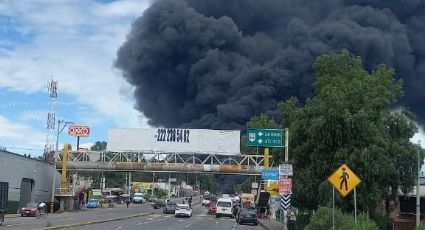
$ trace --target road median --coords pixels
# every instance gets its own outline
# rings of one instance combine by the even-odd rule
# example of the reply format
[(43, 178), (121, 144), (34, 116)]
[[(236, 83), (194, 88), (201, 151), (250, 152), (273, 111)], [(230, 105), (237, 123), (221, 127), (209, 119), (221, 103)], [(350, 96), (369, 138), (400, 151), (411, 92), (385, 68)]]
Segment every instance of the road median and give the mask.
[(156, 214), (154, 213), (140, 213), (138, 214), (114, 218), (101, 220), (91, 221), (84, 222), (71, 224), (62, 225), (52, 226), (45, 227), (36, 229), (34, 230), (47, 230), (60, 229), (71, 228), (75, 227), (84, 226), (102, 223), (110, 222), (119, 220), (123, 220), (137, 217), (146, 216)]

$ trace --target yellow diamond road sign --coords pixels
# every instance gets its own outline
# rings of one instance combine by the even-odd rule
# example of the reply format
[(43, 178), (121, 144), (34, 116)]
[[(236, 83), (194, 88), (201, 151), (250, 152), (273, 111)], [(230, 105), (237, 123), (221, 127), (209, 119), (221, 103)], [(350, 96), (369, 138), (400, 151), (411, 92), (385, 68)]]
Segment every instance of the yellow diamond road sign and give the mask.
[(352, 191), (361, 181), (355, 173), (351, 171), (351, 169), (346, 165), (344, 164), (338, 168), (329, 178), (328, 176), (328, 180), (343, 197), (344, 197)]

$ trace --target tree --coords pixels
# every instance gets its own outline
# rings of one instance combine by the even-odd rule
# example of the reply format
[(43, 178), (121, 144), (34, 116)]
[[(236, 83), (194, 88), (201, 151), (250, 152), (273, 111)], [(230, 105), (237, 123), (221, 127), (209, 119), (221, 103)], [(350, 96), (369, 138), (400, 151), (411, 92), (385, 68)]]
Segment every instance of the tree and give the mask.
[(90, 147), (90, 150), (93, 151), (105, 151), (107, 146), (107, 142), (103, 141), (96, 141), (94, 145)]
[[(399, 185), (406, 193), (414, 184), (417, 171), (417, 156), (418, 146), (409, 141), (418, 128), (408, 119), (411, 115), (407, 112), (392, 111), (391, 108), (403, 94), (402, 82), (394, 80), (395, 70), (382, 65), (370, 73), (363, 68), (362, 60), (358, 57), (352, 57), (348, 51), (330, 55), (323, 55), (317, 58), (313, 66), (316, 79), (314, 86), (316, 96), (308, 100), (302, 108), (294, 98), (280, 103), (278, 107), (285, 118), (285, 124), (290, 126), (290, 156), (294, 164), (294, 175), (293, 202), (297, 207), (307, 210), (315, 210), (319, 205), (328, 203), (331, 198), (332, 190), (326, 179), (342, 164), (346, 163), (363, 180), (357, 189), (359, 208), (367, 212), (375, 212), (383, 201), (391, 202), (396, 200)], [(351, 194), (345, 199), (338, 199), (338, 205), (346, 210), (353, 210)], [(425, 154), (421, 151), (422, 160)]]

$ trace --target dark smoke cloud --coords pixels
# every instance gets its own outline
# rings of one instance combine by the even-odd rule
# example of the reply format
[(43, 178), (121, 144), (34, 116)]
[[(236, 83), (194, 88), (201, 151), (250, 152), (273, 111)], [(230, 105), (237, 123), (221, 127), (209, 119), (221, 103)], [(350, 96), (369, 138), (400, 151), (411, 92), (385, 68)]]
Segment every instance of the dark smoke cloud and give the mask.
[(124, 45), (119, 49), (116, 65), (123, 73), (126, 80), (136, 87), (137, 109), (143, 112), (150, 120), (150, 124), (171, 127), (214, 128), (240, 128), (254, 115), (264, 112), (276, 116), (276, 103), (295, 95), (302, 100), (312, 96), (312, 62), (319, 54), (335, 52), (345, 48), (362, 57), (370, 70), (382, 63), (395, 67), (399, 78), (403, 79), (406, 92), (401, 104), (408, 107), (417, 114), (420, 122), (425, 123), (425, 55), (425, 2), (418, 0), (326, 0), (322, 1), (300, 0), (189, 0), (185, 1), (171, 0), (156, 2), (135, 21)]

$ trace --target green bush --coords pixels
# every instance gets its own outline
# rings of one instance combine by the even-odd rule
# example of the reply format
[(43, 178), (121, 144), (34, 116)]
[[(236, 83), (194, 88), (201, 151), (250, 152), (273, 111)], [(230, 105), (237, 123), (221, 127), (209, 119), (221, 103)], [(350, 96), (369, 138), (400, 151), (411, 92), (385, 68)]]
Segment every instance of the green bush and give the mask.
[(423, 222), (419, 223), (421, 224), (415, 229), (418, 230), (425, 230), (425, 223)]
[(309, 223), (309, 221), (312, 215), (312, 213), (308, 212), (298, 212), (298, 214), (296, 216), (296, 223), (297, 229), (304, 229)]
[(370, 217), (377, 225), (380, 228), (378, 229), (387, 230), (392, 230), (393, 228), (393, 221), (391, 217), (387, 214), (379, 213), (372, 213)]
[[(335, 229), (340, 230), (380, 230), (374, 222), (363, 215), (358, 215), (357, 220), (357, 226), (355, 223), (353, 215), (344, 213), (339, 209), (335, 209)], [(326, 207), (320, 207), (312, 216), (310, 219), (310, 223), (306, 226), (305, 230), (328, 230), (332, 228), (332, 208)]]
[(154, 191), (154, 196), (160, 199), (162, 199), (168, 196), (168, 192), (167, 190), (155, 188)]

